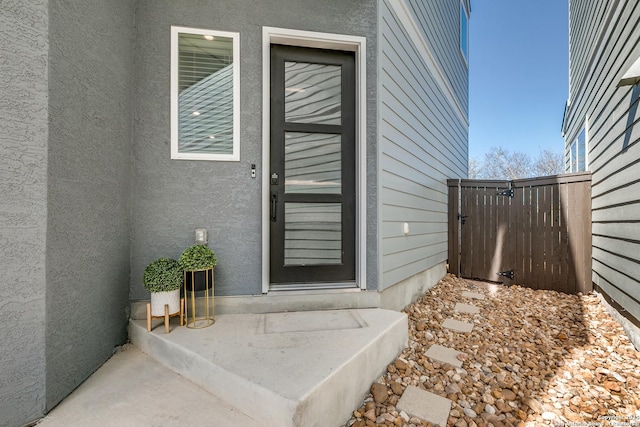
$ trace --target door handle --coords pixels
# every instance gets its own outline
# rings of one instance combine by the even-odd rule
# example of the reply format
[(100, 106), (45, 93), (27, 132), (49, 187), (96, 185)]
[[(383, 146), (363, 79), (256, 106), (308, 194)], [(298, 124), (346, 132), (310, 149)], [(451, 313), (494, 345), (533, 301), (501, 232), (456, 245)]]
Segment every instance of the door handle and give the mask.
[(275, 223), (277, 216), (277, 194), (272, 192), (271, 197), (271, 221)]

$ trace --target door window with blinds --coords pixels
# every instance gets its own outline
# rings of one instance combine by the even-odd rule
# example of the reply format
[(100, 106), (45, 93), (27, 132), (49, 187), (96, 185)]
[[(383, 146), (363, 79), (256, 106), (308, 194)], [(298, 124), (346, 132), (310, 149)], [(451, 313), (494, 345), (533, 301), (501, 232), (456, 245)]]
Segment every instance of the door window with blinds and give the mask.
[(214, 31), (172, 26), (171, 34), (171, 159), (235, 161), (239, 160), (239, 33)]

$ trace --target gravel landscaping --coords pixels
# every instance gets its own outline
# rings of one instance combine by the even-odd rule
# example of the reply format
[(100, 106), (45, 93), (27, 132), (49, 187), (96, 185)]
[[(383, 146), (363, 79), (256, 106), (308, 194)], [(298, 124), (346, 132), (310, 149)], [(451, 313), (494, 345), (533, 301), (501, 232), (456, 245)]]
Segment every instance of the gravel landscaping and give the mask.
[[(507, 287), (460, 279), (452, 275), (448, 275), (419, 300), (404, 309), (409, 318), (409, 345), (372, 387), (372, 391), (345, 426), (432, 426), (428, 423), (395, 408), (406, 387), (413, 386), (450, 399), (452, 403), (447, 425), (460, 427), (489, 426), (606, 426), (623, 425), (640, 426), (640, 353), (633, 348), (621, 327), (604, 309), (595, 295), (567, 295), (552, 291), (534, 290), (518, 286)], [(424, 353), (435, 343), (461, 352), (462, 367), (458, 368), (428, 358)], [(473, 331), (465, 333), (441, 327), (446, 318), (473, 323)], [(457, 302), (480, 307), (480, 313), (474, 314), (454, 311)], [(464, 291), (485, 294), (484, 300), (462, 297)]]

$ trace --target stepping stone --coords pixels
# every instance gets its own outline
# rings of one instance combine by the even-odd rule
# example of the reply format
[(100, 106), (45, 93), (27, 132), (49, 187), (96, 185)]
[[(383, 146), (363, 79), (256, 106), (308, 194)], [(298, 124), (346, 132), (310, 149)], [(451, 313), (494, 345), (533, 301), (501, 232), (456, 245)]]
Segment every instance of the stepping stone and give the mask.
[(404, 411), (410, 416), (419, 418), (435, 425), (446, 426), (450, 411), (452, 402), (448, 399), (413, 386), (407, 386), (396, 406), (398, 411)]
[(460, 354), (464, 354), (453, 349), (438, 345), (434, 344), (426, 351), (425, 355), (430, 358), (440, 362), (447, 363), (455, 367), (462, 367), (462, 361), (456, 357)]
[(456, 312), (460, 312), (474, 314), (479, 314), (480, 312), (480, 308), (476, 306), (462, 303), (456, 303), (454, 309)]
[(454, 330), (461, 332), (467, 333), (472, 331), (474, 324), (457, 320), (452, 318), (446, 318), (441, 327)]
[(483, 300), (485, 299), (485, 296), (483, 294), (464, 291), (461, 296), (474, 299)]

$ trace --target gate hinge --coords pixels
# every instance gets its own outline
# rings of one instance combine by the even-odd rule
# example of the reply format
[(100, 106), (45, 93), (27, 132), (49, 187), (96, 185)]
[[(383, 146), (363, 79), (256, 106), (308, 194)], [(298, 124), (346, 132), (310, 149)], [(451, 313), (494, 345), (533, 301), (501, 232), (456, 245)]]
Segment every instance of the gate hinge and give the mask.
[(514, 279), (514, 270), (512, 269), (513, 270), (508, 270), (496, 273), (500, 276), (506, 277), (512, 280)]
[(514, 190), (511, 188), (501, 191), (498, 191), (497, 194), (498, 195), (506, 196), (512, 198), (514, 197)]

